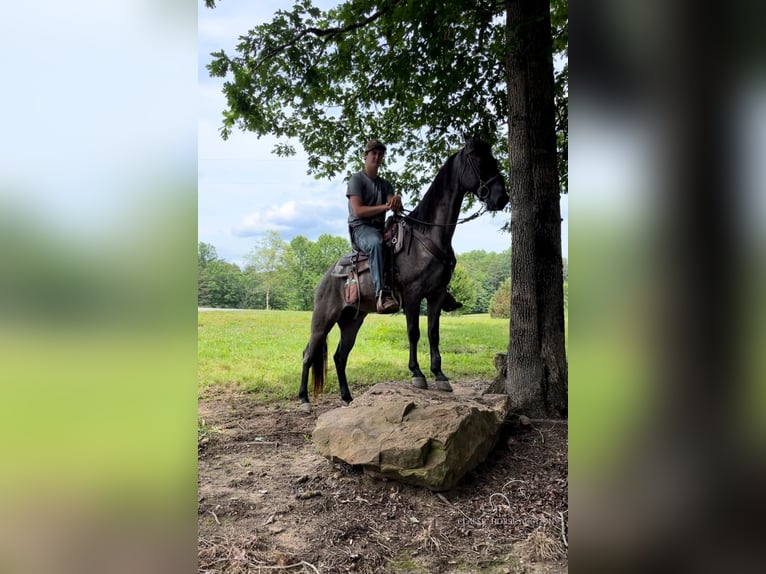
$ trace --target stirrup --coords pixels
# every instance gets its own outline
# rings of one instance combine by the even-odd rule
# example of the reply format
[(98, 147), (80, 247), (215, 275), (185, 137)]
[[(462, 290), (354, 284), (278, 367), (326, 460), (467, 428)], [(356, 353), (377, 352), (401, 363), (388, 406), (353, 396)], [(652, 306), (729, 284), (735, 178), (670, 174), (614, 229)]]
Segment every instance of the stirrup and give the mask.
[(400, 307), (399, 301), (394, 297), (392, 292), (389, 291), (387, 295), (386, 290), (382, 290), (376, 301), (376, 308), (378, 313), (383, 314), (388, 314), (397, 312)]

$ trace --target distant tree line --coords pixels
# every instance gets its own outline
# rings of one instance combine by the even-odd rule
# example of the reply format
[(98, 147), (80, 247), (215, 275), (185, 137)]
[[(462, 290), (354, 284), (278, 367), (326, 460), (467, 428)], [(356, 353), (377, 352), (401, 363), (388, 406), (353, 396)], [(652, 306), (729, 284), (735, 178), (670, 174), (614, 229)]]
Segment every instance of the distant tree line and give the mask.
[[(288, 242), (282, 239), (278, 232), (272, 231), (263, 236), (245, 258), (244, 268), (219, 258), (213, 245), (201, 241), (198, 246), (198, 303), (199, 307), (289, 310), (312, 310), (314, 290), (324, 272), (340, 257), (352, 251), (348, 239), (323, 234), (314, 242), (300, 235)], [(489, 313), (494, 317), (510, 318), (511, 268), (511, 249), (499, 253), (477, 250), (457, 255), (457, 265), (450, 284), (450, 291), (464, 306), (457, 313)], [(564, 265), (565, 283), (567, 278), (566, 259)]]
[(198, 305), (202, 307), (255, 309), (311, 310), (313, 305), (313, 294), (318, 281), (331, 264), (351, 250), (348, 240), (323, 234), (314, 243), (303, 236), (298, 236), (288, 243), (273, 230), (259, 240), (245, 259), (244, 268), (219, 258), (214, 246), (203, 242), (198, 244)]

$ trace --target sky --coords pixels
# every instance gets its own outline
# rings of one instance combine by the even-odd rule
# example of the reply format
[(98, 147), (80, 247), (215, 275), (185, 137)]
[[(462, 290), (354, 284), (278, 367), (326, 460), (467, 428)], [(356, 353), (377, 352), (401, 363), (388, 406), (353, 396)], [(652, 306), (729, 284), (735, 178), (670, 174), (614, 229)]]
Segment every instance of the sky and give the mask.
[[(233, 55), (237, 39), (258, 23), (269, 21), (284, 2), (269, 0), (257, 2), (222, 1), (214, 10), (199, 7), (198, 35), (199, 47), (199, 87), (200, 101), (198, 131), (198, 240), (213, 245), (219, 257), (240, 265), (265, 232), (276, 230), (286, 242), (301, 234), (313, 242), (322, 234), (347, 237), (347, 216), (346, 183), (343, 179), (317, 180), (307, 173), (307, 156), (295, 141), (298, 154), (287, 159), (271, 154), (277, 139), (234, 130), (226, 142), (219, 135), (225, 99), (221, 92), (223, 78), (209, 78), (205, 65), (211, 60), (210, 53), (222, 49)], [(500, 252), (510, 247), (510, 234), (499, 231), (510, 216), (507, 211), (494, 216), (487, 214), (458, 228), (453, 239), (453, 247), (458, 254), (473, 250)], [(564, 258), (568, 253), (568, 196), (562, 196), (562, 249)], [(315, 2), (321, 8), (337, 5), (334, 0)]]

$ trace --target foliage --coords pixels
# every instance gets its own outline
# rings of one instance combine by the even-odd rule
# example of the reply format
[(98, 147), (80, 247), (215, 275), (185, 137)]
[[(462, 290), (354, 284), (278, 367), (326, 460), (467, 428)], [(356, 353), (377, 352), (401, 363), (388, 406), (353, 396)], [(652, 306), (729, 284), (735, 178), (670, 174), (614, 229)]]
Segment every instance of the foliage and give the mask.
[[(348, 0), (323, 13), (308, 0), (295, 0), (291, 9), (279, 9), (271, 22), (258, 25), (241, 37), (234, 56), (218, 50), (206, 66), (211, 76), (225, 78), (223, 89), (227, 103), (220, 135), (226, 139), (235, 128), (261, 135), (276, 135), (280, 140), (274, 151), (279, 155), (294, 155), (296, 139), (308, 154), (308, 173), (330, 178), (359, 169), (362, 143), (374, 135), (388, 143), (388, 165), (396, 168), (383, 174), (414, 202), (446, 156), (457, 150), (466, 132), (487, 139), (501, 159), (507, 158), (508, 89), (506, 83), (505, 58), (509, 45), (504, 17), (505, 4), (475, 0), (456, 2), (444, 0)], [(551, 5), (554, 48), (560, 62), (556, 74), (559, 165), (562, 189), (566, 190), (568, 46), (567, 0), (554, 0)], [(214, 7), (215, 1), (206, 0), (207, 7)]]
[(556, 96), (555, 102), (556, 114), (556, 132), (558, 152), (557, 157), (557, 165), (559, 177), (559, 183), (562, 193), (568, 193), (568, 0), (551, 0), (551, 20), (553, 49), (555, 57), (554, 79)]
[(198, 266), (199, 270), (204, 270), (209, 263), (213, 261), (219, 260), (216, 249), (213, 245), (202, 242), (199, 242), (198, 247)]
[(321, 234), (315, 243), (299, 235), (290, 242), (285, 259), (285, 288), (288, 293), (286, 308), (296, 310), (312, 310), (314, 291), (321, 277), (334, 262), (351, 250), (348, 240), (344, 238)]
[(269, 231), (258, 241), (256, 246), (247, 256), (248, 264), (247, 268), (256, 274), (260, 280), (261, 287), (265, 295), (265, 308), (270, 310), (272, 303), (271, 296), (275, 287), (284, 283), (285, 263), (287, 256), (287, 245), (277, 231)]
[(458, 261), (468, 272), (470, 276), (478, 283), (479, 289), (471, 312), (478, 313), (485, 313), (489, 311), (490, 299), (503, 281), (510, 277), (511, 271), (511, 252), (510, 248), (500, 253), (475, 250), (457, 256)]
[(314, 290), (320, 278), (337, 259), (351, 251), (348, 239), (322, 234), (315, 243), (302, 236), (296, 237), (288, 244), (275, 232), (262, 237), (248, 255), (248, 264), (243, 271), (236, 265), (218, 258), (215, 246), (199, 242), (198, 257), (198, 305), (202, 307), (256, 309), (312, 310)]
[(241, 271), (237, 265), (225, 261), (218, 260), (210, 262), (201, 276), (200, 294), (198, 304), (202, 306), (211, 306), (231, 308), (237, 308), (241, 306), (243, 300), (244, 288)]
[(290, 243), (285, 257), (287, 288), (287, 305), (289, 309), (308, 310), (312, 308), (313, 301), (312, 295), (316, 282), (315, 273), (312, 272), (311, 242), (303, 236), (297, 236)]
[(198, 245), (198, 307), (210, 307), (237, 308), (243, 305), (245, 290), (245, 282), (238, 266), (218, 258), (215, 247), (200, 241)]
[(504, 281), (493, 295), (490, 302), (489, 310), (491, 318), (501, 318), (510, 319), (511, 313), (511, 279), (509, 278)]
[(449, 289), (455, 299), (463, 304), (463, 307), (453, 312), (455, 315), (462, 315), (473, 311), (480, 287), (479, 283), (472, 278), (470, 274), (464, 266), (458, 263), (455, 268), (454, 272), (449, 285)]
[[(346, 238), (322, 234), (315, 243), (302, 236), (298, 236), (288, 243), (277, 234), (270, 234), (259, 241), (247, 256), (250, 262), (243, 271), (237, 265), (220, 260), (213, 245), (200, 243), (198, 255), (199, 268), (198, 305), (202, 307), (234, 307), (244, 309), (266, 309), (266, 293), (269, 292), (269, 309), (307, 311), (313, 308), (314, 291), (321, 277), (338, 258), (350, 252), (350, 244)], [(457, 255), (458, 263), (450, 285), (453, 296), (465, 306), (454, 314), (485, 313), (489, 310), (490, 299), (499, 286), (510, 274), (510, 249), (501, 253), (487, 252), (480, 250)]]

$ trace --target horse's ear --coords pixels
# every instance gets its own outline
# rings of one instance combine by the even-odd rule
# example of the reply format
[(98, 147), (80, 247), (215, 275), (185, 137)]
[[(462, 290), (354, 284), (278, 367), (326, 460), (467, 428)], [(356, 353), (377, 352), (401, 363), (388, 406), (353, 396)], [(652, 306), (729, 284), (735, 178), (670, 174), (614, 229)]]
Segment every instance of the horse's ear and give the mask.
[(473, 144), (475, 139), (473, 136), (464, 133), (464, 137), (465, 147), (470, 148)]

